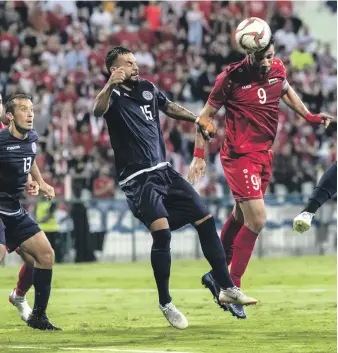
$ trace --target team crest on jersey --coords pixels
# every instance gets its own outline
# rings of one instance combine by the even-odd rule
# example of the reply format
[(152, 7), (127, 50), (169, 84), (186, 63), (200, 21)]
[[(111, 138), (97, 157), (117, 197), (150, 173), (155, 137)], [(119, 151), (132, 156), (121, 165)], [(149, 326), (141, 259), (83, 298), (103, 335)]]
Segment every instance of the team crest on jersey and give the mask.
[(273, 79), (269, 79), (268, 82), (270, 84), (274, 84), (278, 82), (278, 78), (271, 78)]
[(142, 94), (143, 98), (147, 100), (152, 100), (153, 98), (153, 94), (149, 91), (144, 91)]
[(34, 141), (32, 144), (32, 152), (34, 153), (38, 152), (37, 151), (36, 143)]

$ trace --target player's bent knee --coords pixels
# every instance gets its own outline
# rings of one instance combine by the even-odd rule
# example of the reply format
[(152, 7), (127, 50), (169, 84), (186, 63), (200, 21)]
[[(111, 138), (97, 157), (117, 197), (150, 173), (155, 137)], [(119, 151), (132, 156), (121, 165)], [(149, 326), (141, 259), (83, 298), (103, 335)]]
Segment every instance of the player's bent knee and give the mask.
[(152, 250), (153, 252), (157, 252), (170, 251), (171, 233), (169, 229), (163, 229), (153, 232), (152, 233), (153, 241)]
[(199, 220), (194, 223), (195, 226), (198, 226), (206, 221), (212, 217), (212, 216), (213, 215), (209, 214), (207, 216)]
[(44, 251), (44, 252), (37, 254), (36, 259), (35, 259), (40, 267), (43, 268), (49, 269), (53, 267), (54, 263), (55, 253), (54, 255), (54, 251), (51, 246), (49, 249)]
[(153, 232), (159, 231), (164, 229), (168, 229), (169, 227), (168, 221), (167, 218), (160, 218), (151, 223), (150, 227), (150, 231)]
[(255, 232), (258, 233), (263, 229), (266, 222), (266, 217), (265, 215), (261, 215), (245, 221), (245, 223), (246, 227)]
[(18, 247), (17, 253), (21, 258), (27, 266), (32, 267), (34, 266), (34, 259), (31, 255), (19, 248)]

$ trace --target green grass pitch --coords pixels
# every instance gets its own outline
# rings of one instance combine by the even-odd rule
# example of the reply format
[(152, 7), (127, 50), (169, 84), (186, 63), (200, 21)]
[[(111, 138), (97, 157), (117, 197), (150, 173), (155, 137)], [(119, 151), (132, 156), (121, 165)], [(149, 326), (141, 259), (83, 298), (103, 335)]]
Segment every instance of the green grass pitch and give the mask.
[[(210, 293), (200, 285), (200, 276), (209, 269), (206, 261), (173, 261), (171, 283), (173, 302), (188, 318), (189, 326), (185, 331), (180, 331), (170, 327), (157, 306), (157, 296), (150, 263), (113, 263), (101, 264), (57, 265), (54, 270), (53, 287), (48, 314), (53, 323), (63, 328), (64, 332), (43, 332), (30, 329), (20, 319), (14, 307), (8, 303), (9, 290), (15, 286), (19, 267), (0, 268), (0, 352), (17, 353), (44, 352), (48, 353), (63, 352), (73, 353), (90, 352), (123, 352), (138, 353), (153, 352), (233, 353), (332, 353), (337, 351), (336, 336), (336, 256), (263, 259), (253, 259), (243, 280), (243, 290), (260, 301), (257, 306), (247, 308), (248, 319), (239, 321), (221, 310), (214, 304)], [(33, 289), (28, 295), (29, 303), (33, 302)]]

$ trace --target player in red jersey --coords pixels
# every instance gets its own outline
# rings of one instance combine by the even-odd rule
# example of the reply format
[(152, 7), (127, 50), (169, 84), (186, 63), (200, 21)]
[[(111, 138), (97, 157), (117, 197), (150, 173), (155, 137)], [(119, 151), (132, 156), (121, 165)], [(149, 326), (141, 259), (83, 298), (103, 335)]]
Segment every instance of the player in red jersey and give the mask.
[[(250, 259), (256, 240), (266, 221), (266, 212), (263, 198), (267, 188), (272, 172), (273, 153), (270, 149), (275, 139), (277, 130), (279, 105), (280, 99), (300, 116), (313, 124), (323, 124), (326, 128), (333, 118), (323, 113), (316, 115), (310, 113), (287, 81), (285, 68), (282, 61), (274, 57), (275, 51), (272, 37), (270, 44), (262, 51), (247, 55), (241, 62), (231, 64), (217, 78), (209, 98), (200, 115), (207, 118), (212, 118), (223, 105), (227, 111), (225, 117), (226, 123), (225, 140), (221, 149), (220, 156), (226, 179), (235, 199), (235, 206), (232, 213), (224, 225), (221, 234), (221, 239), (231, 271), (232, 280), (236, 286), (240, 287), (242, 277)], [(201, 134), (197, 131), (195, 143), (194, 157), (190, 166), (188, 179), (192, 184), (205, 174), (206, 164), (204, 157), (204, 150), (206, 143)], [(239, 318), (247, 317), (241, 305), (230, 305), (223, 308)], [(214, 293), (217, 287), (211, 272), (202, 277), (202, 283)]]

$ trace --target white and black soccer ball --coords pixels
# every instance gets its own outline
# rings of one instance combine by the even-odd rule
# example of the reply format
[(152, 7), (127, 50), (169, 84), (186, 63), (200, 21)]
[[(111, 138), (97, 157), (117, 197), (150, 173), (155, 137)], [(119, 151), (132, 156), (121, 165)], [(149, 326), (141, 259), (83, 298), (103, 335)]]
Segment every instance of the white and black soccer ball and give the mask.
[(270, 27), (265, 21), (257, 17), (250, 17), (241, 22), (237, 27), (235, 37), (237, 44), (248, 53), (252, 53), (257, 52), (265, 48), (269, 44), (272, 35)]

